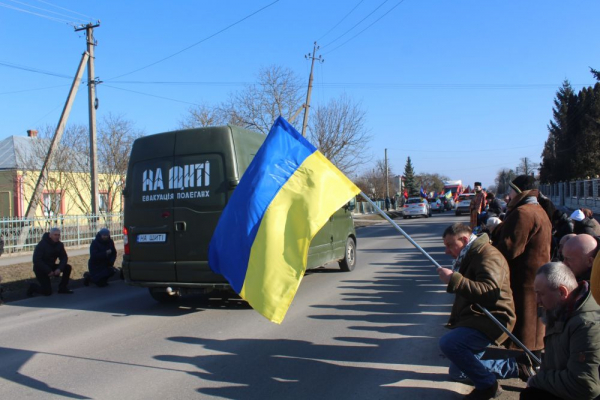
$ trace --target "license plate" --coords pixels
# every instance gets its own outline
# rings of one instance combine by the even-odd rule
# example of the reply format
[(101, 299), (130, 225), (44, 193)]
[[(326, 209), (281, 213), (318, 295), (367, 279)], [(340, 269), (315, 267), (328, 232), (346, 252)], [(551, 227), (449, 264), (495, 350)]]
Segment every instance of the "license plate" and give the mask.
[(140, 243), (155, 243), (166, 242), (166, 235), (165, 233), (161, 233), (159, 234), (141, 234), (137, 235), (137, 242)]

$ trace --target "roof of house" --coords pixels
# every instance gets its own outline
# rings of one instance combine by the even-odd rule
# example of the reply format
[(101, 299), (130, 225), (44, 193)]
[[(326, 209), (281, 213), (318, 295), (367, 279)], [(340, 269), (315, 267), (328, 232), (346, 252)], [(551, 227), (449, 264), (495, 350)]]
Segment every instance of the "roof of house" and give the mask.
[[(33, 151), (33, 145), (34, 141), (43, 139), (35, 137), (14, 136), (10, 136), (0, 142), (0, 170), (5, 169), (16, 169), (24, 167), (19, 163), (19, 159), (29, 159)], [(38, 168), (41, 168), (43, 161), (42, 159)]]

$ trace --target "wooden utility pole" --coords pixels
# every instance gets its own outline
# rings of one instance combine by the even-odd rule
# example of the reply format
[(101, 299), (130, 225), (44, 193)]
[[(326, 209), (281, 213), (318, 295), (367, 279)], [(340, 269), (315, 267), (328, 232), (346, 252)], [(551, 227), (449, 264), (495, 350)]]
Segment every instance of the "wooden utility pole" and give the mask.
[(98, 82), (95, 77), (94, 62), (95, 58), (94, 53), (94, 48), (96, 45), (93, 34), (93, 29), (100, 26), (99, 22), (95, 24), (88, 24), (75, 29), (75, 31), (80, 31), (85, 30), (87, 39), (87, 52), (89, 53), (88, 66), (88, 98), (89, 120), (90, 150), (90, 169), (91, 191), (91, 213), (95, 216), (99, 214), (99, 206), (98, 202), (99, 198), (98, 183), (97, 158), (96, 117), (96, 102), (95, 87)]
[(387, 147), (385, 150), (385, 169), (386, 195), (386, 199), (390, 198), (389, 197), (389, 178), (388, 173), (389, 171), (388, 166)]
[(31, 219), (35, 216), (37, 207), (48, 176), (48, 171), (52, 158), (54, 152), (58, 146), (65, 128), (82, 76), (85, 65), (88, 62), (89, 56), (88, 52), (84, 52), (71, 87), (69, 94), (61, 115), (55, 132), (42, 167), (31, 199), (24, 217), (27, 219)]
[(317, 46), (317, 42), (314, 42), (314, 46), (313, 53), (306, 54), (305, 58), (311, 58), (311, 67), (308, 86), (303, 123), (302, 130), (302, 134), (305, 138), (306, 134), (306, 129), (308, 120), (310, 105), (310, 101), (312, 89), (313, 76), (313, 72), (315, 60), (322, 62), (324, 62), (320, 55), (316, 58), (316, 51), (320, 48)]

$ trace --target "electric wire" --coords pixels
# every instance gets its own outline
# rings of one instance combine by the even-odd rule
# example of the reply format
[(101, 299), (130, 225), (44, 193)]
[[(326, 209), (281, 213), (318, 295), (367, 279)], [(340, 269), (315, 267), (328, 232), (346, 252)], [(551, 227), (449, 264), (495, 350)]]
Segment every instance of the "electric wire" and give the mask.
[(329, 54), (334, 51), (338, 49), (346, 44), (364, 32), (374, 25), (376, 23), (386, 16), (392, 11), (404, 2), (404, 0), (401, 0), (401, 1), (377, 19), (355, 35), (346, 41), (324, 54)]
[(78, 12), (59, 6), (43, 0), (36, 0), (39, 2), (55, 7), (62, 10), (67, 11), (74, 14), (79, 15), (86, 18), (87, 19), (96, 21), (97, 19)]
[(188, 50), (222, 33), (246, 20), (279, 2), (281, 0), (276, 0), (263, 7), (239, 20), (216, 32), (185, 48), (159, 60), (139, 68), (118, 76), (107, 79), (106, 81), (111, 81), (140, 71), (148, 68), (162, 62), (167, 60)]
[(47, 71), (32, 67), (24, 66), (8, 62), (2, 61), (0, 61), (0, 65), (5, 66), (11, 68), (27, 71), (41, 74), (53, 76), (63, 78), (69, 79), (73, 79), (73, 76), (70, 76), (53, 72)]
[(10, 9), (30, 14), (56, 22), (73, 26), (73, 27), (77, 25), (73, 23), (73, 22), (55, 17), (53, 17), (41, 14), (23, 9), (4, 3), (0, 3), (0, 7), (4, 7)]
[(70, 86), (65, 84), (63, 85), (58, 85), (46, 87), (28, 89), (18, 90), (16, 91), (0, 92), (0, 95), (11, 94), (15, 94), (34, 91), (39, 91), (43, 90)]
[(347, 34), (355, 28), (370, 16), (374, 13), (386, 3), (390, 0), (385, 0), (370, 13), (358, 22), (345, 32), (330, 42), (322, 46), (322, 48), (324, 48), (332, 44)]
[(360, 0), (343, 18), (334, 26), (319, 38), (317, 41), (318, 42), (323, 38), (326, 36), (338, 26), (358, 7), (364, 0)]
[(129, 92), (146, 96), (158, 98), (175, 102), (193, 105), (200, 106), (201, 106), (201, 104), (170, 98), (162, 96), (155, 95), (147, 93), (131, 90), (117, 87), (103, 83), (103, 87), (105, 87), (123, 91)]
[[(68, 15), (67, 15), (54, 11), (39, 7), (26, 3), (22, 2), (18, 0), (6, 0), (4, 1), (9, 1), (15, 3), (28, 7), (38, 10), (57, 15), (63, 17), (70, 18), (70, 19), (75, 17)], [(84, 21), (80, 19), (76, 20), (82, 21)]]

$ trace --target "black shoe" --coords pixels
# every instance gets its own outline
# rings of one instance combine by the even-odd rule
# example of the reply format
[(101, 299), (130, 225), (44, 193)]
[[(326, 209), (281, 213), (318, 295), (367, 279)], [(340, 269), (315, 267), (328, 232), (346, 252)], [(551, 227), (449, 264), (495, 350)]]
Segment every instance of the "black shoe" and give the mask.
[(67, 288), (59, 288), (58, 293), (61, 294), (72, 294), (75, 292)]
[(530, 358), (527, 353), (523, 353), (516, 357), (515, 359), (517, 363), (518, 376), (523, 382), (527, 382), (531, 376), (535, 375), (536, 371)]
[(30, 284), (28, 288), (26, 293), (27, 297), (32, 297), (34, 294), (34, 289), (33, 284)]
[(475, 389), (470, 393), (464, 397), (464, 399), (473, 400), (485, 400), (497, 398), (503, 393), (502, 389), (497, 380), (492, 386), (486, 389)]
[(90, 276), (89, 272), (85, 272), (83, 275), (83, 282), (84, 286), (89, 286), (90, 284)]

